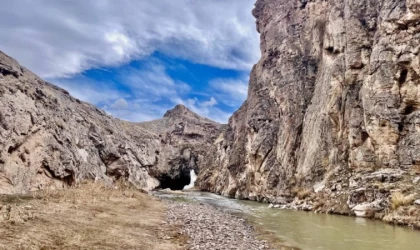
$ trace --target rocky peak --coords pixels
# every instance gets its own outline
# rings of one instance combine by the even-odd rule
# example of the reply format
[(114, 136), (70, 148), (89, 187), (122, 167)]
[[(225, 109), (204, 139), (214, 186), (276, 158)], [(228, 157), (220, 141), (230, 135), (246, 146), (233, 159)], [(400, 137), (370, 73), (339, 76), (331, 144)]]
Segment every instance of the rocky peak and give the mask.
[[(181, 104), (179, 104), (172, 109), (167, 111), (163, 118), (146, 122), (137, 123), (137, 126), (141, 127), (156, 134), (160, 139), (162, 144), (169, 145), (178, 152), (180, 152), (179, 157), (175, 157), (168, 155), (163, 158), (168, 159), (172, 159), (167, 162), (167, 172), (161, 171), (158, 173), (154, 173), (154, 169), (151, 169), (151, 173), (159, 179), (164, 184), (160, 187), (166, 187), (176, 185), (173, 181), (179, 173), (184, 173), (180, 176), (185, 183), (189, 184), (189, 172), (192, 168), (197, 172), (201, 171), (201, 167), (208, 149), (219, 135), (224, 126), (212, 120), (200, 116)], [(175, 181), (180, 182), (179, 179)]]
[(197, 115), (181, 104), (166, 113), (165, 118), (147, 123), (132, 123), (113, 118), (94, 106), (71, 97), (68, 92), (44, 81), (20, 65), (12, 58), (0, 52), (0, 193), (19, 193), (41, 189), (56, 188), (64, 188), (75, 184), (84, 179), (102, 180), (109, 183), (120, 178), (125, 178), (139, 188), (149, 190), (160, 186), (180, 188), (189, 183), (189, 174), (191, 169), (198, 171), (205, 150), (203, 145), (208, 145), (218, 133), (219, 124)]
[(3, 53), (4, 52), (0, 51), (0, 74), (4, 75), (8, 75), (10, 74), (16, 76), (14, 77), (18, 77), (18, 75), (22, 73), (22, 72), (21, 68), (17, 62), (17, 61)]
[(202, 118), (182, 104), (177, 104), (173, 109), (169, 110), (164, 114), (164, 118), (179, 118), (183, 117), (196, 118)]

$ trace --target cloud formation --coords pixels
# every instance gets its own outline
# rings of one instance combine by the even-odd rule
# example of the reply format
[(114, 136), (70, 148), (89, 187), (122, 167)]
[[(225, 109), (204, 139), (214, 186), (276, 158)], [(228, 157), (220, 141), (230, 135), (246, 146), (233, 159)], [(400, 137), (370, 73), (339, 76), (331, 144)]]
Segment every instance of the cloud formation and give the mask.
[(218, 104), (217, 100), (213, 97), (211, 97), (209, 101), (205, 101), (201, 103), (203, 104), (200, 104), (205, 107), (212, 107), (216, 105), (217, 104)]
[(121, 99), (116, 100), (111, 106), (112, 109), (117, 110), (127, 110), (129, 106), (128, 102), (123, 98), (119, 98)]
[(246, 99), (248, 91), (248, 77), (241, 77), (239, 78), (217, 78), (209, 82), (209, 84), (214, 92), (216, 97), (220, 100), (225, 104), (231, 107), (238, 107)]
[[(255, 0), (125, 0), (118, 1), (112, 0), (91, 1), (79, 0), (66, 1), (46, 0), (6, 0), (5, 8), (0, 9), (0, 49), (43, 78), (66, 89), (77, 98), (92, 103), (115, 117), (132, 121), (142, 121), (160, 118), (169, 109), (178, 104), (183, 104), (199, 114), (221, 122), (226, 122), (232, 111), (246, 99), (248, 72), (259, 57), (259, 42), (251, 12)], [(100, 73), (89, 74), (96, 69), (106, 73), (104, 78)], [(200, 68), (193, 65), (205, 65)], [(194, 77), (185, 78), (189, 74)], [(221, 71), (224, 75), (218, 76)]]
[(161, 0), (157, 1), (135, 0), (116, 1), (112, 0), (91, 1), (79, 0), (66, 1), (46, 0), (21, 0), (17, 1), (7, 0), (4, 8), (0, 8), (0, 32), (5, 35), (0, 36), (0, 49), (14, 57), (24, 65), (42, 77), (52, 78), (69, 77), (91, 68), (117, 66), (130, 61), (148, 56), (155, 51), (159, 51), (167, 55), (221, 68), (249, 70), (259, 57), (259, 43), (255, 31), (254, 19), (250, 13), (255, 0)]
[(222, 108), (220, 104), (228, 105), (236, 109), (245, 100), (247, 87), (246, 78), (237, 79), (235, 78), (216, 78), (209, 83), (205, 83), (205, 94), (198, 95), (193, 91), (193, 87), (183, 82), (174, 79), (167, 73), (167, 69), (163, 63), (156, 60), (152, 60), (141, 67), (127, 66), (122, 69), (118, 69), (114, 72), (106, 72), (115, 78), (118, 82), (98, 80), (91, 79), (83, 75), (79, 75), (70, 79), (61, 79), (55, 83), (68, 90), (74, 96), (84, 101), (90, 102), (114, 116), (122, 119), (136, 122), (161, 118), (166, 111), (172, 108), (177, 104), (184, 104), (196, 113), (222, 123), (226, 123), (233, 110), (228, 111)]

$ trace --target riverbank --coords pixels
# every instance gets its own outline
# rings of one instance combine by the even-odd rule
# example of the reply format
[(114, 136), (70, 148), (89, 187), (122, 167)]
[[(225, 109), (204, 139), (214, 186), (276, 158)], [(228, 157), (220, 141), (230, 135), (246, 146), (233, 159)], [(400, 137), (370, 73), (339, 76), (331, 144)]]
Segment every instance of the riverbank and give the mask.
[[(300, 249), (305, 250), (318, 249), (333, 250), (337, 249), (348, 250), (352, 249), (369, 250), (380, 250), (385, 249), (394, 250), (403, 249), (412, 250), (417, 249), (420, 243), (418, 231), (390, 225), (377, 220), (347, 216), (330, 215), (323, 213), (304, 212), (291, 209), (272, 209), (265, 203), (252, 201), (231, 199), (226, 197), (210, 193), (190, 190), (181, 192), (160, 191), (153, 194), (164, 200), (171, 200), (187, 204), (207, 204), (219, 211), (246, 219), (246, 225), (252, 225), (252, 233), (257, 240), (265, 239), (271, 249)], [(208, 227), (211, 223), (204, 221), (203, 226), (196, 227), (190, 225), (198, 223), (193, 215), (196, 210), (181, 212), (185, 209), (177, 209), (180, 214), (178, 220), (182, 221), (178, 226), (183, 234), (187, 236), (186, 229), (192, 234), (201, 235), (200, 229)], [(209, 221), (220, 221), (212, 214), (216, 214), (212, 208), (208, 212), (204, 210), (201, 214), (208, 213), (212, 216)], [(228, 219), (220, 219), (221, 226)]]
[(207, 204), (195, 202), (189, 202), (173, 201), (167, 200), (165, 202), (169, 209), (168, 210), (167, 220), (170, 225), (181, 228), (181, 234), (188, 236), (188, 249), (195, 250), (201, 249), (212, 250), (220, 249), (227, 250), (233, 249), (238, 250), (252, 250), (275, 249), (291, 249), (277, 246), (274, 249), (267, 241), (258, 238), (258, 231), (250, 225), (244, 219), (228, 213)]
[(0, 195), (0, 249), (125, 249), (154, 250), (215, 249), (226, 250), (231, 249), (242, 250), (286, 249), (270, 239), (268, 234), (258, 230), (249, 224), (246, 220), (208, 204), (182, 200), (161, 199), (141, 192), (130, 186), (119, 183), (117, 187), (106, 187), (99, 183), (84, 183), (77, 187), (64, 190), (45, 190), (23, 195)]
[(177, 250), (185, 249), (186, 237), (178, 233), (179, 229), (166, 224), (166, 206), (156, 198), (129, 187), (121, 186), (117, 189), (104, 187), (102, 184), (88, 183), (76, 188), (57, 191), (46, 190), (26, 195), (0, 195), (0, 249), (108, 249)]
[(121, 186), (117, 189), (103, 186), (99, 184), (88, 183), (75, 188), (57, 191), (46, 190), (26, 195), (0, 195), (0, 249), (145, 249), (161, 250), (206, 249), (244, 249), (248, 250), (269, 249), (297, 249), (289, 246), (294, 246), (304, 250), (317, 248), (322, 249), (355, 249), (368, 250), (393, 249), (417, 249), (419, 243), (418, 232), (400, 227), (393, 227), (382, 222), (344, 216), (337, 216), (268, 208), (267, 204), (249, 201), (235, 200), (209, 193), (196, 191), (156, 192), (151, 196), (129, 187)]
[[(280, 202), (268, 204), (268, 208), (305, 211), (309, 212), (331, 214), (365, 218), (369, 219), (378, 220), (393, 225), (411, 228), (411, 229), (420, 230), (420, 203), (418, 190), (413, 191), (409, 194), (403, 194), (400, 190), (392, 193), (387, 198), (387, 193), (376, 195), (382, 198), (369, 202), (351, 202), (355, 195), (351, 196), (349, 193), (343, 192), (328, 194), (317, 194), (310, 192), (302, 191), (302, 195), (298, 195), (291, 201), (287, 202), (287, 199), (279, 199)], [(359, 191), (365, 192), (366, 188)]]

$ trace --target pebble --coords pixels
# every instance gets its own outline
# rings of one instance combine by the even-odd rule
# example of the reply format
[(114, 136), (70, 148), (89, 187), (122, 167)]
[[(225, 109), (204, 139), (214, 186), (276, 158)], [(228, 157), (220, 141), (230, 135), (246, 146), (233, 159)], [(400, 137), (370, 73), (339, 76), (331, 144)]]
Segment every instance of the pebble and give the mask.
[(203, 249), (210, 250), (257, 250), (270, 249), (267, 242), (256, 238), (254, 230), (245, 220), (241, 218), (223, 211), (208, 204), (186, 203), (167, 201), (168, 210), (167, 215), (167, 220), (169, 224), (181, 227), (181, 233), (187, 235), (190, 239), (188, 242), (188, 249), (195, 250)]

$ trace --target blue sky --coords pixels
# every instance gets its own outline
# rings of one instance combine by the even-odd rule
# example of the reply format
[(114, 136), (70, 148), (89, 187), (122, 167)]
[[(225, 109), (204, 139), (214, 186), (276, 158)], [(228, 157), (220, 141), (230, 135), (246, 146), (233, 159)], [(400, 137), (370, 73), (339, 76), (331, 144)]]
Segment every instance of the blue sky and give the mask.
[(255, 21), (251, 14), (254, 0), (129, 0), (115, 1), (111, 0), (93, 1), (74, 0), (70, 1), (41, 0), (36, 2), (28, 0), (8, 1), (8, 7), (0, 10), (0, 32), (9, 36), (0, 36), (0, 49), (16, 59), (22, 64), (45, 79), (66, 89), (73, 95), (82, 100), (92, 103), (116, 117), (131, 121), (143, 121), (160, 118), (167, 110), (178, 104), (183, 104), (199, 114), (221, 122), (227, 122), (228, 118), (242, 103), (246, 98), (249, 75), (252, 66), (259, 58), (259, 43), (258, 34), (255, 30)]

